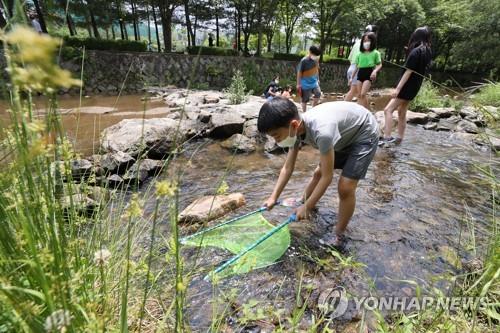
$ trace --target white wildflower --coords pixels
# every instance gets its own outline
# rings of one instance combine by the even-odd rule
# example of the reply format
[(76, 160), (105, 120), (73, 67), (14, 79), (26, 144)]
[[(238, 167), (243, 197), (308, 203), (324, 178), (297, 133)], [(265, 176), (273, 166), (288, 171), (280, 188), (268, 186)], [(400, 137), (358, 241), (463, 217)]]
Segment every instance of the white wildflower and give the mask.
[(108, 250), (104, 248), (95, 252), (94, 257), (94, 263), (97, 265), (102, 266), (100, 265), (105, 265), (108, 263), (111, 256), (111, 252)]
[(69, 311), (67, 310), (58, 310), (54, 312), (50, 315), (50, 316), (46, 318), (45, 322), (44, 327), (47, 332), (51, 332), (55, 331), (58, 332), (62, 330), (63, 330), (70, 325), (71, 320), (71, 316)]

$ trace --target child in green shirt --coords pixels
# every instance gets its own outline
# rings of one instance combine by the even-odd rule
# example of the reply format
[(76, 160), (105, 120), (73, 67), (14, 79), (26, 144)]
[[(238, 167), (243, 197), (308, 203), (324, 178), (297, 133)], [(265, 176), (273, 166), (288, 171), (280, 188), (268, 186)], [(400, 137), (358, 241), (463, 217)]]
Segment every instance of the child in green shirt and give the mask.
[(369, 109), (367, 95), (371, 87), (371, 83), (376, 79), (378, 73), (382, 67), (380, 52), (376, 48), (376, 41), (377, 43), (376, 35), (372, 32), (368, 32), (363, 35), (360, 47), (360, 53), (357, 55), (355, 60), (356, 68), (349, 82), (349, 85), (355, 77), (360, 81), (362, 85), (358, 103)]

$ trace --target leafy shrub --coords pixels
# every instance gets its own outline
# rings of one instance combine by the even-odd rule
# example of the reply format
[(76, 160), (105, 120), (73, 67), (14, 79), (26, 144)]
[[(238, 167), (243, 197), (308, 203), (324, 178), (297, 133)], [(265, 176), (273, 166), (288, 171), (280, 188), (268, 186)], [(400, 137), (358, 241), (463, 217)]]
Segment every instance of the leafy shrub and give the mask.
[(427, 111), (430, 107), (445, 107), (444, 102), (440, 96), (439, 91), (430, 81), (426, 80), (425, 79), (418, 94), (415, 98), (410, 104), (411, 111), (419, 112), (423, 112)]
[(228, 48), (213, 47), (199, 46), (191, 46), (187, 48), (188, 53), (192, 55), (206, 55), (227, 56), (236, 56), (239, 54), (236, 50)]
[(240, 70), (236, 70), (232, 78), (230, 86), (226, 89), (224, 91), (229, 97), (230, 104), (240, 104), (246, 101), (250, 95), (254, 92), (252, 91), (246, 92), (246, 87), (245, 80)]
[(146, 43), (138, 41), (117, 40), (113, 40), (90, 38), (85, 38), (83, 39), (75, 37), (70, 37), (66, 36), (63, 40), (64, 42), (64, 46), (71, 47), (80, 48), (84, 47), (91, 50), (102, 50), (125, 51), (142, 52), (146, 52), (147, 48)]
[(345, 64), (349, 65), (350, 63), (348, 59), (342, 58), (338, 58), (326, 56), (324, 56), (323, 61), (323, 63), (341, 64)]
[(299, 61), (304, 57), (298, 54), (294, 54), (278, 53), (274, 53), (273, 58), (275, 60), (280, 60), (295, 61)]
[(61, 50), (61, 58), (64, 60), (72, 60), (81, 59), (82, 57), (82, 50), (81, 50), (77, 48), (64, 46)]
[(500, 107), (500, 82), (489, 82), (481, 87), (479, 93), (475, 94), (474, 97), (475, 101), (483, 105), (487, 105), (491, 106)]

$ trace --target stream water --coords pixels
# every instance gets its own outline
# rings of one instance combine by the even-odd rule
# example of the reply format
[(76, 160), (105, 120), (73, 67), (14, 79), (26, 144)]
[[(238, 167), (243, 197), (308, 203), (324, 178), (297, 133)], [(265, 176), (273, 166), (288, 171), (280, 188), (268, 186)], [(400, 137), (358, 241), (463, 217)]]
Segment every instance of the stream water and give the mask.
[[(292, 245), (278, 263), (269, 267), (220, 281), (216, 288), (202, 279), (207, 270), (229, 258), (229, 254), (213, 249), (204, 249), (199, 257), (195, 255), (197, 250), (191, 248), (183, 249), (187, 272), (196, 265), (199, 269), (190, 282), (187, 299), (188, 319), (194, 331), (206, 329), (214, 316), (214, 309), (229, 311), (224, 325), (229, 325), (238, 319), (238, 309), (253, 299), (263, 308), (283, 309), (284, 318), (292, 313), (297, 303), (297, 293), (301, 281), (304, 292), (310, 284), (314, 287), (308, 301), (310, 305), (303, 320), (306, 326), (315, 310), (315, 303), (323, 290), (341, 285), (352, 294), (363, 296), (376, 295), (410, 296), (415, 294), (414, 286), (400, 280), (413, 280), (426, 289), (435, 285), (445, 292), (451, 285), (442, 277), (458, 271), (452, 255), (466, 260), (471, 254), (465, 250), (471, 243), (470, 223), (475, 231), (476, 244), (480, 247), (488, 229), (491, 211), (491, 193), (486, 180), (475, 166), (492, 162), (490, 154), (478, 151), (446, 132), (426, 131), (416, 126), (407, 126), (407, 138), (400, 147), (379, 149), (365, 179), (358, 186), (356, 211), (348, 227), (347, 254), (365, 267), (340, 269), (328, 252), (319, 246), (317, 239), (334, 228), (337, 214), (337, 173), (332, 184), (318, 204), (318, 212), (308, 221), (291, 223)], [(247, 204), (232, 215), (241, 214), (258, 208), (271, 192), (286, 155), (273, 155), (260, 151), (247, 155), (235, 156), (207, 138), (191, 144), (175, 163), (183, 166), (185, 172), (181, 188), (181, 209), (200, 196), (214, 193), (216, 185), (228, 170), (226, 180), (230, 192), (244, 192)], [(85, 106), (113, 106), (122, 114), (80, 115), (76, 148), (85, 156), (91, 153), (101, 130), (123, 118), (138, 118), (137, 112), (124, 112), (142, 110), (143, 106), (139, 96), (122, 96), (116, 104), (116, 97), (99, 97), (83, 100)], [(318, 153), (306, 146), (300, 153), (292, 179), (283, 193), (283, 197), (299, 197), (318, 162)], [(290, 208), (278, 207), (264, 214), (269, 221), (277, 223), (285, 219), (291, 212)], [(76, 137), (76, 114), (63, 115), (64, 125), (70, 136)], [(78, 107), (79, 99), (72, 98), (59, 101), (62, 108)], [(263, 322), (276, 325), (276, 315), (266, 314)], [(352, 308), (342, 318), (346, 320), (360, 317)], [(160, 227), (164, 237), (169, 235), (169, 227), (167, 221)], [(163, 103), (149, 103), (148, 108), (161, 107)], [(192, 229), (181, 227), (182, 234), (190, 233)], [(0, 112), (0, 117), (6, 119), (5, 112)], [(7, 108), (0, 104), (0, 110)], [(34, 101), (39, 105), (44, 101)]]

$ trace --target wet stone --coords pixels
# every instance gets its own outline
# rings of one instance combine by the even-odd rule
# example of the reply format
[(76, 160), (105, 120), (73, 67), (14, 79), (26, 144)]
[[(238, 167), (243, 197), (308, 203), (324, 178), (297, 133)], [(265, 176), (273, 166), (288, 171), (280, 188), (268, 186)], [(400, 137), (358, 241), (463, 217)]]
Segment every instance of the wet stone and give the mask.
[(198, 199), (193, 202), (180, 213), (179, 218), (179, 223), (198, 223), (215, 219), (224, 215), (233, 210), (245, 205), (245, 199), (242, 193), (235, 193), (227, 195), (205, 196)]
[(114, 174), (106, 178), (107, 185), (112, 188), (116, 188), (119, 187), (124, 184), (124, 179), (118, 175)]
[(430, 108), (429, 110), (434, 113), (440, 118), (447, 118), (451, 116), (455, 111), (455, 109), (450, 107), (446, 107), (442, 108)]
[(121, 174), (125, 172), (128, 167), (134, 163), (135, 159), (130, 155), (126, 153), (120, 151), (115, 153), (108, 153), (103, 155), (100, 160), (99, 164), (106, 172), (111, 173), (116, 173)]
[(407, 112), (406, 119), (407, 123), (414, 124), (426, 124), (428, 121), (429, 120), (427, 114), (423, 113), (411, 112), (413, 111), (408, 110)]
[(459, 122), (456, 127), (456, 130), (459, 131), (476, 134), (478, 133), (478, 128), (476, 124), (470, 121), (466, 120), (463, 120)]
[(431, 122), (433, 123), (429, 123), (423, 126), (424, 129), (429, 130), (436, 130), (438, 126), (439, 125), (435, 122)]
[(227, 149), (234, 151), (238, 153), (250, 153), (255, 151), (256, 149), (254, 140), (251, 139), (243, 135), (239, 134), (235, 134), (228, 139), (220, 143), (221, 146)]

